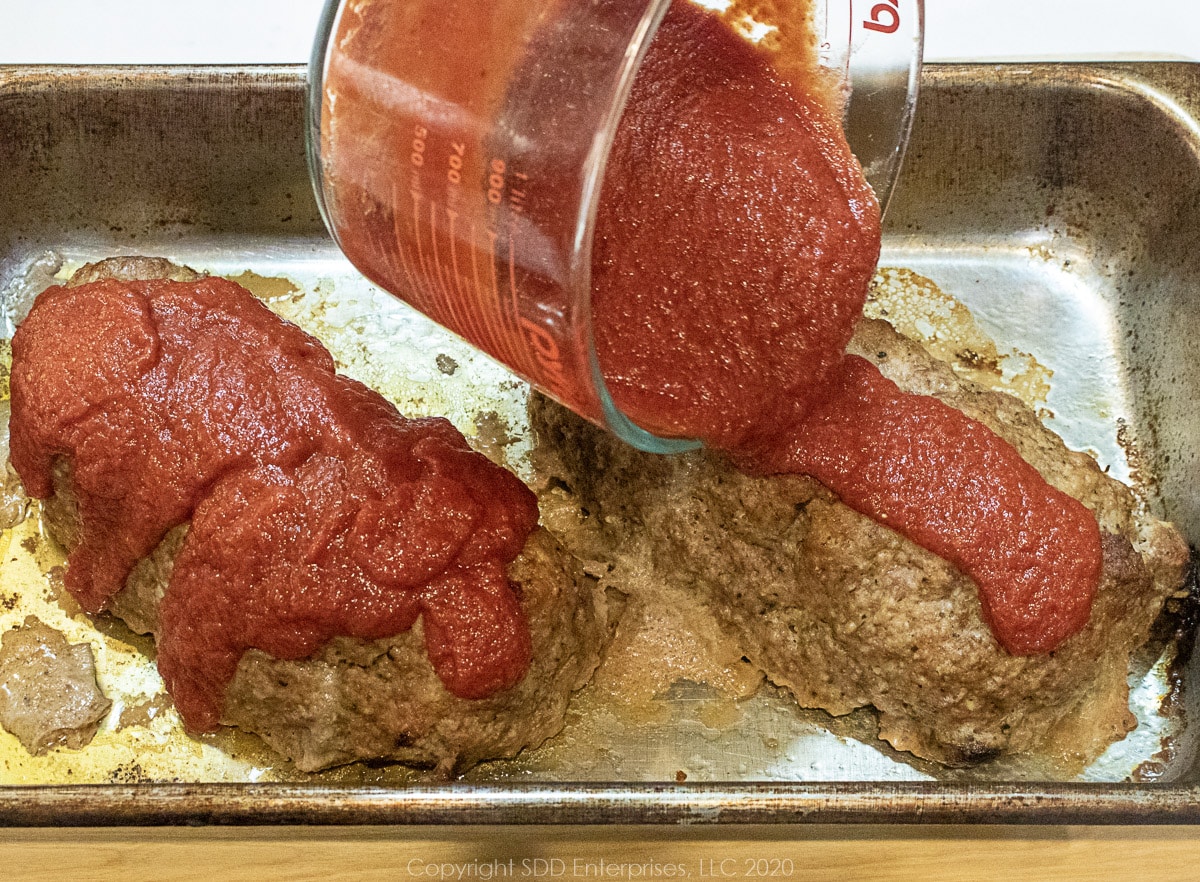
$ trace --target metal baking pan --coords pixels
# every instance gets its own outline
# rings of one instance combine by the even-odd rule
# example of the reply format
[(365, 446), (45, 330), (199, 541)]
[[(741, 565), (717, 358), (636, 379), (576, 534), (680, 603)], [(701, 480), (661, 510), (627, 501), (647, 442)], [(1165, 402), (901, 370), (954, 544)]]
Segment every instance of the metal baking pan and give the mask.
[[(934, 66), (927, 68), (909, 155), (886, 222), (883, 265), (904, 268), (960, 299), (1007, 353), (1029, 353), (1051, 384), (1042, 409), (1070, 444), (1092, 448), (1118, 475), (1140, 485), (1159, 512), (1180, 525), (1194, 548), (1200, 541), (1200, 395), (1200, 251), (1192, 246), (1200, 223), (1200, 66), (1181, 64)], [(1200, 779), (1197, 668), (1185, 651), (1143, 661), (1142, 742), (1073, 781), (1053, 783), (1024, 768), (1002, 766), (967, 776), (939, 776), (842, 733), (808, 731), (785, 756), (740, 753), (767, 715), (747, 717), (724, 738), (687, 742), (685, 729), (643, 737), (622, 763), (571, 768), (535, 763), (492, 766), (448, 785), (401, 772), (266, 779), (250, 759), (219, 773), (190, 765), (169, 776), (125, 763), (104, 783), (68, 784), (72, 778), (0, 787), (0, 825), (356, 823), (741, 823), (848, 822), (1175, 823), (1200, 821)], [(410, 357), (417, 377), (395, 396), (469, 422), (484, 404), (419, 363), (432, 352), (424, 330), (403, 330), (388, 300), (359, 280), (324, 233), (308, 183), (303, 140), (304, 71), (297, 67), (181, 68), (8, 68), (0, 68), (0, 295), (35, 273), (115, 253), (160, 254), (225, 274), (250, 273), (269, 297), (302, 303), (301, 289), (316, 291), (324, 307), (297, 306), (307, 320), (339, 327), (382, 327), (395, 346), (393, 362)], [(1032, 303), (1053, 306), (1059, 331), (1051, 336), (1021, 319)], [(492, 383), (492, 366), (460, 349), (466, 382)], [(363, 357), (351, 367), (386, 385), (375, 358)], [(686, 760), (702, 771), (681, 783), (669, 771)], [(506, 383), (506, 407), (520, 409), (521, 393)]]

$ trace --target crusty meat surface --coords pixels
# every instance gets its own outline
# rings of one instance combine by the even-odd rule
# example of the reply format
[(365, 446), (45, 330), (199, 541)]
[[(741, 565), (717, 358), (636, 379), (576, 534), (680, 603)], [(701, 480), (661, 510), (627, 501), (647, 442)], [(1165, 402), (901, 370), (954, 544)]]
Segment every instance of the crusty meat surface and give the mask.
[(4, 463), (0, 470), (0, 530), (8, 529), (17, 525), (25, 519), (29, 501), (19, 477), (9, 462), (9, 428), (10, 404), (8, 400), (0, 401), (0, 463)]
[(0, 639), (0, 725), (16, 737), (31, 754), (40, 755), (59, 747), (78, 749), (90, 743), (112, 704), (98, 687), (92, 648), (87, 643), (71, 644), (63, 634), (30, 616), (22, 626), (7, 631)]
[(188, 267), (177, 264), (165, 258), (138, 256), (118, 256), (85, 265), (76, 270), (66, 283), (66, 287), (76, 287), (107, 279), (122, 281), (131, 281), (155, 279), (169, 279), (175, 281), (193, 281), (202, 278), (202, 274)]
[(510, 577), (521, 590), (523, 608), (530, 622), (534, 651), (530, 671), (517, 686), (483, 699), (460, 699), (444, 689), (428, 660), (419, 621), (412, 630), (391, 639), (367, 643), (338, 637), (314, 658), (301, 662), (280, 662), (254, 650), (244, 656), (226, 698), (225, 722), (256, 733), (303, 768), (317, 768), (358, 759), (384, 757), (420, 765), (432, 764), (449, 773), (489, 758), (513, 756), (524, 747), (538, 744), (562, 729), (569, 694), (585, 685), (597, 665), (603, 620), (588, 591), (575, 580), (574, 565), (548, 533), (538, 530), (510, 569)]
[[(251, 731), (306, 772), (362, 759), (395, 760), (433, 768), (446, 775), (487, 758), (508, 757), (551, 736), (561, 728), (569, 695), (586, 683), (596, 666), (606, 629), (602, 595), (569, 555), (544, 530), (537, 530), (508, 571), (531, 629), (533, 658), (530, 670), (519, 684), (480, 700), (461, 699), (446, 691), (426, 656), (420, 622), (410, 631), (385, 640), (334, 639), (310, 659), (283, 662), (255, 649), (244, 654), (226, 694), (221, 723)], [(170, 530), (152, 553), (140, 560), (106, 608), (141, 633), (157, 632), (158, 607), (170, 579), (173, 560), (186, 539), (187, 523)], [(60, 456), (53, 470), (54, 493), (44, 504), (44, 516), (50, 533), (69, 550), (79, 539), (79, 515), (72, 484), (70, 460)], [(81, 269), (88, 281), (104, 278), (157, 278), (182, 272), (155, 260), (124, 258)]]
[(1126, 680), (1131, 652), (1143, 643), (1166, 598), (1179, 589), (1187, 562), (1187, 549), (1176, 529), (1141, 512), (1130, 490), (1106, 475), (1089, 455), (1069, 451), (1019, 400), (958, 379), (948, 367), (880, 321), (863, 320), (848, 350), (869, 359), (904, 390), (935, 396), (995, 430), (1050, 482), (1094, 511), (1103, 532), (1104, 571), (1088, 625), (1053, 654), (1017, 657), (1000, 648), (982, 616), (976, 585), (954, 567), (891, 530), (851, 510), (818, 483), (801, 475), (754, 479), (733, 470), (721, 455), (707, 451), (666, 458), (635, 451), (542, 397), (530, 405), (546, 482), (541, 492), (548, 505), (571, 505), (581, 513), (579, 528), (562, 531), (563, 541), (580, 556), (607, 560), (609, 584), (645, 595), (647, 579), (690, 588), (739, 641), (747, 657), (804, 705), (840, 715), (869, 704), (878, 711), (879, 735), (898, 749), (954, 766), (1012, 753), (1038, 752), (1050, 745), (1079, 762), (1093, 758), (1132, 727)]

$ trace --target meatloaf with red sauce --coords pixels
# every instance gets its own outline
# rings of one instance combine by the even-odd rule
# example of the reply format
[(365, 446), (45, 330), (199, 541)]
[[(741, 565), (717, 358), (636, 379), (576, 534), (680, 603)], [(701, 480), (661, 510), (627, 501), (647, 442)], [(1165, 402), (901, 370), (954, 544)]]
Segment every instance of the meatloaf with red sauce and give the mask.
[[(585, 684), (596, 666), (606, 629), (602, 595), (552, 537), (537, 525), (537, 506), (517, 479), (468, 449), (462, 436), (443, 420), (407, 421), (373, 391), (333, 374), (332, 360), (318, 342), (269, 313), (249, 292), (155, 259), (121, 258), (83, 267), (65, 287), (45, 291), (13, 341), (13, 462), (33, 495), (41, 497), (47, 529), (70, 553), (66, 585), (89, 611), (104, 609), (157, 640), (159, 666), (189, 730), (234, 726), (256, 734), (301, 769), (310, 771), (358, 760), (396, 760), (452, 773), (484, 759), (511, 756), (560, 730), (570, 694)], [(37, 397), (65, 387), (60, 374), (77, 384), (80, 406), (68, 416)], [(115, 301), (151, 317), (151, 330), (109, 322)], [(104, 355), (91, 366), (92, 351), (142, 353), (142, 338), (150, 339), (136, 372)], [(203, 333), (172, 341), (168, 324), (187, 311)], [(209, 332), (220, 334), (234, 326), (236, 348), (205, 353)], [(524, 528), (515, 527), (512, 513), (493, 514), (497, 497), (512, 497)], [(127, 470), (161, 468), (172, 478), (157, 484)], [(134, 445), (96, 455), (94, 447), (131, 438)], [(71, 364), (55, 363), (51, 352), (75, 346)], [(409, 432), (420, 438), (412, 451), (397, 448)], [(281, 407), (279, 425), (256, 419)], [(54, 317), (53, 333), (31, 330)], [(507, 558), (494, 549), (518, 539)], [(213, 401), (197, 400), (196, 389), (209, 389)], [(94, 315), (83, 315), (95, 291)], [(187, 474), (191, 459), (204, 476)], [(444, 501), (424, 498), (445, 488)], [(272, 369), (254, 374), (257, 359)], [(401, 623), (380, 633), (380, 621)], [(117, 585), (105, 593), (115, 566)]]
[(997, 432), (1052, 484), (1094, 512), (1102, 531), (1103, 571), (1087, 625), (1052, 653), (1017, 656), (1001, 648), (984, 618), (976, 585), (955, 567), (885, 526), (853, 511), (815, 480), (804, 476), (753, 477), (737, 472), (721, 454), (703, 450), (669, 458), (636, 451), (542, 397), (530, 405), (545, 479), (543, 505), (571, 506), (579, 516), (560, 537), (578, 556), (606, 563), (608, 585), (646, 595), (656, 582), (687, 588), (731, 634), (748, 659), (804, 706), (840, 715), (868, 705), (877, 709), (880, 736), (898, 749), (945, 764), (962, 766), (1006, 754), (1049, 752), (1086, 762), (1132, 729), (1127, 682), (1131, 653), (1144, 642), (1167, 597), (1180, 590), (1189, 556), (1177, 529), (1148, 515), (1128, 488), (1106, 475), (1091, 456), (1070, 450), (1019, 400), (958, 378), (950, 368), (879, 320), (862, 320), (847, 351), (868, 359), (904, 391), (934, 396)]

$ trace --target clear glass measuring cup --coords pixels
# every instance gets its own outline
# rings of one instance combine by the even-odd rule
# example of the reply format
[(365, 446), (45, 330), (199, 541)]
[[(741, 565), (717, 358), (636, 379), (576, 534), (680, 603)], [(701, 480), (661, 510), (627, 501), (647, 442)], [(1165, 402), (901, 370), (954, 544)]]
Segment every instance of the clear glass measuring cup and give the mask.
[[(314, 185), (325, 221), (342, 250), (365, 276), (486, 352), (565, 405), (643, 449), (665, 452), (693, 447), (695, 441), (652, 436), (619, 411), (609, 395), (593, 347), (589, 290), (592, 234), (608, 151), (639, 62), (671, 0), (328, 0), (309, 69), (308, 142)], [(778, 65), (820, 63), (843, 96), (847, 137), (882, 205), (886, 207), (904, 152), (916, 100), (922, 46), (923, 0), (753, 0), (740, 4), (742, 0), (691, 0), (720, 11), (750, 40), (774, 33)]]

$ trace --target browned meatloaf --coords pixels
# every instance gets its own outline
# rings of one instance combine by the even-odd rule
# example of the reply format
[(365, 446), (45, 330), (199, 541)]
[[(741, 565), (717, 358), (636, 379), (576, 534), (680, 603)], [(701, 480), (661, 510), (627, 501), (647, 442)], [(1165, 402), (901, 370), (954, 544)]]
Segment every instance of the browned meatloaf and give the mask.
[(975, 584), (952, 566), (895, 532), (849, 509), (817, 482), (802, 476), (754, 478), (738, 473), (718, 454), (703, 451), (670, 458), (640, 453), (540, 397), (531, 404), (545, 474), (544, 507), (570, 505), (579, 513), (578, 528), (562, 530), (564, 541), (582, 557), (605, 561), (610, 585), (643, 595), (657, 583), (688, 589), (731, 632), (748, 658), (803, 705), (840, 715), (866, 705), (878, 709), (879, 735), (898, 749), (947, 764), (965, 764), (1004, 754), (1056, 749), (1086, 761), (1133, 727), (1126, 682), (1131, 652), (1143, 643), (1166, 598), (1182, 586), (1188, 549), (1176, 529), (1143, 513), (1128, 488), (1107, 476), (1090, 456), (1071, 451), (1019, 400), (958, 379), (951, 369), (880, 321), (864, 320), (849, 350), (869, 359), (904, 390), (935, 396), (989, 426), (1010, 442), (1053, 485), (1078, 499), (1095, 513), (1103, 532), (1103, 574), (1088, 626), (1051, 655), (1011, 656), (994, 639), (982, 616)]
[[(529, 673), (515, 686), (482, 699), (460, 699), (445, 689), (427, 658), (420, 621), (409, 631), (381, 641), (335, 638), (310, 659), (283, 662), (254, 649), (244, 654), (226, 694), (221, 723), (253, 732), (301, 769), (310, 771), (357, 760), (383, 759), (434, 767), (445, 775), (487, 758), (512, 756), (524, 748), (538, 744), (561, 729), (570, 693), (586, 684), (596, 666), (605, 630), (602, 596), (551, 536), (538, 528), (508, 570), (531, 629), (533, 653)], [(157, 610), (188, 527), (184, 524), (169, 532), (152, 554), (140, 561), (107, 609), (141, 633), (156, 633)], [(54, 495), (44, 503), (45, 521), (52, 535), (69, 550), (78, 541), (79, 523), (68, 459), (59, 458), (54, 469)], [(72, 285), (103, 278), (196, 278), (192, 272), (155, 259), (122, 258), (83, 268), (72, 280)]]

